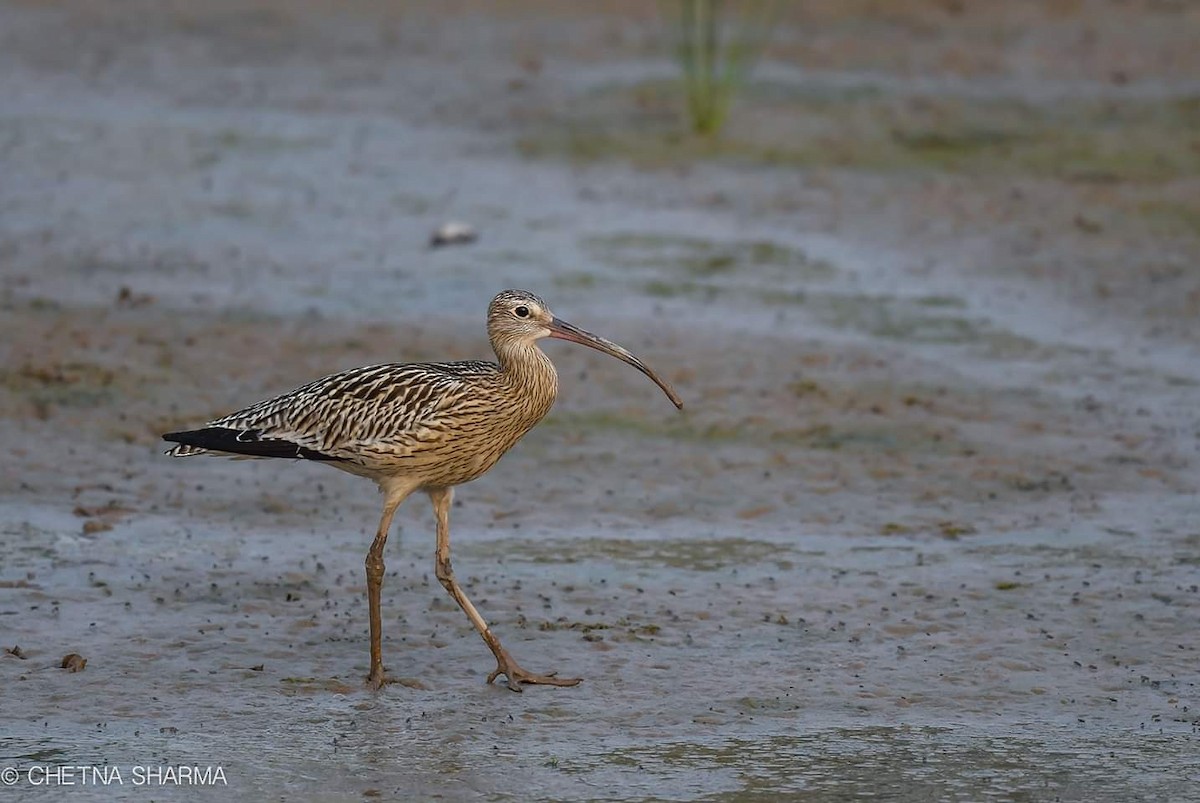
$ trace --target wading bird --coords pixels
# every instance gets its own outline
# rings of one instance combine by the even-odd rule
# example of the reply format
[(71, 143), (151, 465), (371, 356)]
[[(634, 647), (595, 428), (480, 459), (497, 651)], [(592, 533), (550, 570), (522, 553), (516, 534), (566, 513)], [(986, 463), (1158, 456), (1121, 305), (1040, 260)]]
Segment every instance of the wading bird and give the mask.
[(558, 383), (555, 367), (536, 344), (542, 337), (558, 338), (594, 348), (632, 365), (656, 383), (679, 409), (683, 404), (672, 388), (626, 349), (555, 317), (541, 298), (527, 291), (507, 290), (495, 296), (488, 309), (487, 331), (498, 362), (473, 361), (375, 365), (330, 375), (292, 391), (215, 420), (198, 429), (165, 434), (163, 439), (177, 443), (166, 454), (180, 457), (207, 454), (314, 460), (376, 481), (384, 497), (382, 517), (365, 561), (369, 609), (371, 662), (367, 685), (376, 690), (387, 682), (382, 661), (381, 626), (381, 587), (385, 568), (383, 553), (395, 509), (414, 491), (424, 491), (432, 501), (436, 517), (436, 577), (464, 611), (495, 657), (498, 665), (486, 679), (490, 683), (503, 674), (510, 689), (521, 692), (522, 684), (576, 685), (581, 679), (531, 673), (518, 665), (459, 586), (450, 564), (449, 515), (454, 487), (480, 477), (548, 413), (557, 395)]

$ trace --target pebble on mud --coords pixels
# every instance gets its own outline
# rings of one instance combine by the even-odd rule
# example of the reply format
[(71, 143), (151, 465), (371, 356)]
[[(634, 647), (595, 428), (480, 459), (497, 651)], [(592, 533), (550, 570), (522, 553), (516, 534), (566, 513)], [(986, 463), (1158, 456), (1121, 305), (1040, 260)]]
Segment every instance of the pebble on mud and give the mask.
[(113, 529), (113, 525), (109, 522), (93, 519), (87, 521), (82, 525), (81, 530), (82, 534), (87, 535), (93, 535), (102, 532), (108, 531)]
[(115, 306), (122, 308), (135, 308), (144, 306), (151, 303), (155, 300), (151, 294), (137, 293), (127, 286), (121, 286), (114, 302)]
[(72, 673), (84, 671), (87, 663), (87, 659), (76, 653), (70, 653), (63, 657), (60, 667)]
[(438, 227), (431, 236), (429, 243), (430, 248), (436, 248), (454, 245), (463, 245), (475, 242), (478, 238), (478, 232), (468, 224), (456, 221), (449, 221)]

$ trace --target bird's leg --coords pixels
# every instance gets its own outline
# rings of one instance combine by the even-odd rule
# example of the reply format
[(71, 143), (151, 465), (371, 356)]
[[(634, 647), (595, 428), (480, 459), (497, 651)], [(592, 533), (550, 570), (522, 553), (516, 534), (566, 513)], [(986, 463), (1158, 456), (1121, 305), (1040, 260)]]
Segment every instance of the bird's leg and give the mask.
[(365, 561), (369, 615), (371, 664), (366, 686), (376, 691), (391, 680), (385, 676), (382, 657), (381, 589), (385, 570), (383, 554), (394, 513), (407, 494), (386, 493), (387, 494), (380, 524)]
[(437, 522), (437, 535), (435, 565), (437, 579), (464, 611), (497, 660), (497, 668), (488, 675), (487, 682), (491, 683), (500, 675), (506, 675), (508, 688), (517, 692), (522, 691), (522, 684), (537, 684), (563, 686), (574, 686), (581, 682), (581, 678), (557, 678), (553, 672), (542, 675), (529, 672), (520, 667), (503, 647), (486, 622), (461, 589), (454, 577), (450, 557), (449, 532), (449, 514), (452, 497), (452, 488), (443, 488), (428, 491), (434, 506)]

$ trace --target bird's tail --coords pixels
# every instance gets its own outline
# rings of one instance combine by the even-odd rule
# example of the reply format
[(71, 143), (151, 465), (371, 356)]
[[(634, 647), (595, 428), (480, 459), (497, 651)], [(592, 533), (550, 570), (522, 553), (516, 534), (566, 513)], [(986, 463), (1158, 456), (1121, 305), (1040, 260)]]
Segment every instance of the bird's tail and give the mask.
[(211, 454), (210, 450), (204, 448), (183, 444), (178, 444), (165, 451), (164, 454), (175, 457), (185, 457), (198, 455)]
[(163, 439), (177, 444), (165, 453), (172, 456), (186, 456), (215, 453), (245, 457), (306, 459), (322, 461), (345, 462), (346, 458), (324, 453), (287, 439), (275, 437), (264, 437), (261, 430), (232, 428), (221, 426), (209, 426), (195, 430), (163, 434)]

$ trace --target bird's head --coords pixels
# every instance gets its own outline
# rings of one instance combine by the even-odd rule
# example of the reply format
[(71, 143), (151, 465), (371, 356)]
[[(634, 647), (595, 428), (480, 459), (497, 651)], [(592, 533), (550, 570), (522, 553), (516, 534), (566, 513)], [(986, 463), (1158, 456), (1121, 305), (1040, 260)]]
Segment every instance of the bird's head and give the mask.
[(532, 347), (538, 340), (548, 337), (561, 339), (584, 345), (610, 355), (636, 368), (658, 385), (677, 408), (682, 408), (682, 402), (674, 390), (635, 356), (619, 345), (574, 326), (554, 316), (545, 301), (533, 293), (522, 290), (504, 290), (493, 299), (488, 309), (488, 332), (497, 355), (513, 347)]
[(491, 302), (488, 312), (488, 332), (498, 344), (503, 343), (530, 345), (537, 340), (550, 336), (550, 328), (554, 318), (545, 301), (533, 293), (522, 290), (505, 290), (497, 295)]

